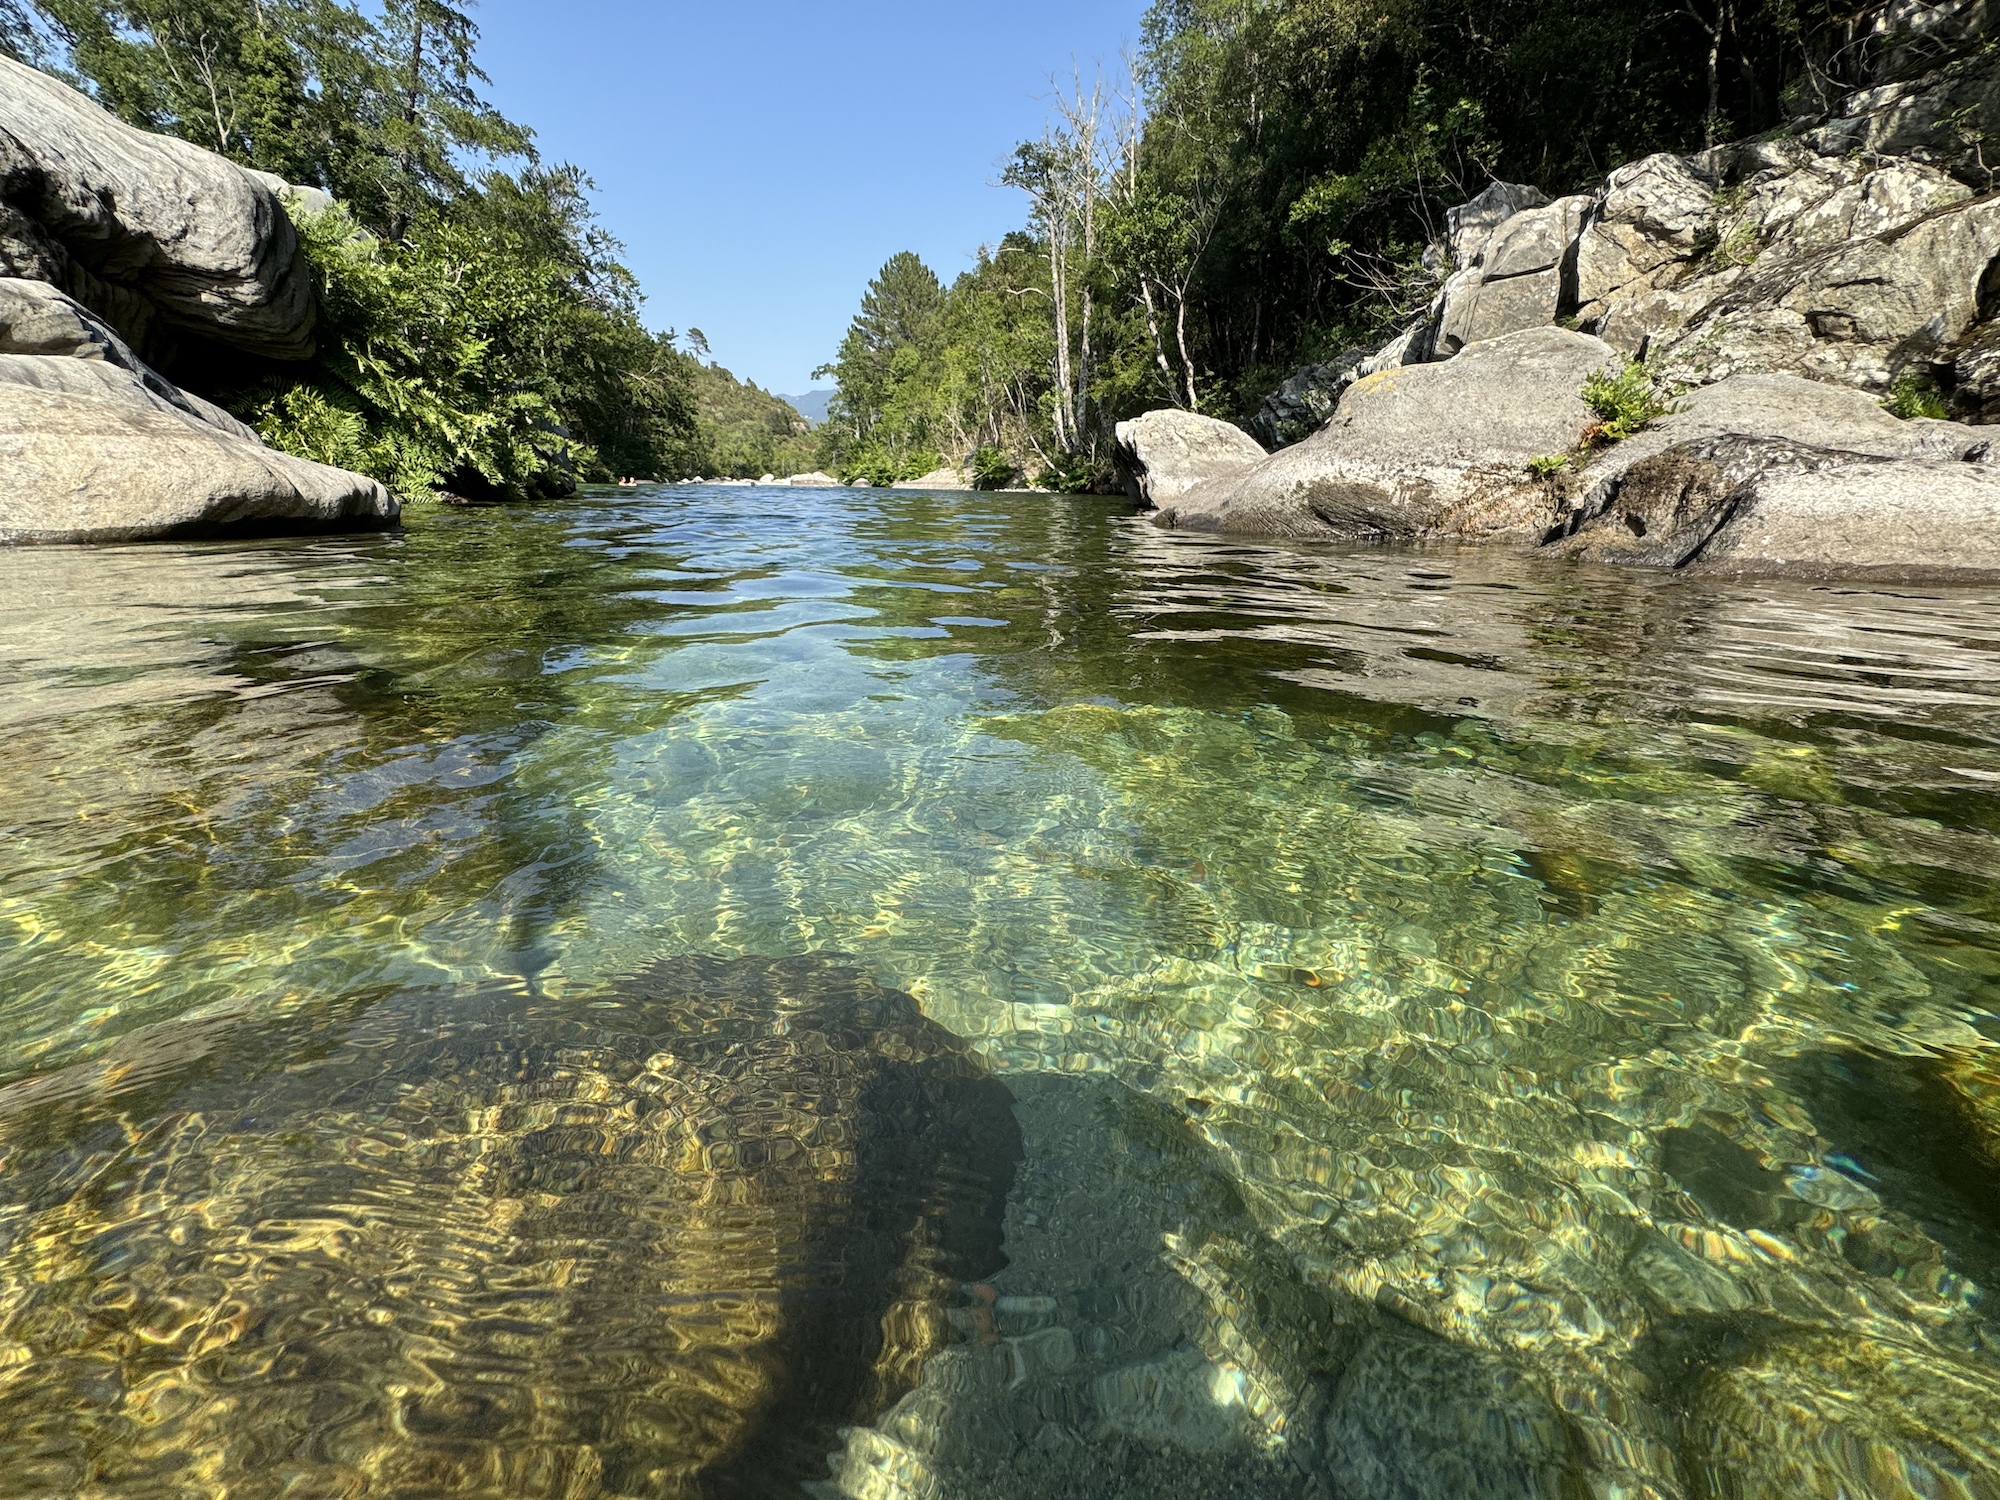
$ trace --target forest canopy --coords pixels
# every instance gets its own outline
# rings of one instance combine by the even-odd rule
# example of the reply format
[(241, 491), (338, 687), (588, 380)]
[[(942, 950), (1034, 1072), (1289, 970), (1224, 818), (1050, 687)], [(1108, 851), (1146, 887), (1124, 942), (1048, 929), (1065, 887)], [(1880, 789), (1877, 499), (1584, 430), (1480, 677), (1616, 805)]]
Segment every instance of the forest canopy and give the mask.
[[(1856, 11), (1825, 0), (1153, 0), (1130, 69), (1111, 79), (1069, 78), (1057, 88), (1045, 134), (1016, 148), (1002, 179), (1027, 197), (1028, 221), (946, 288), (911, 255), (885, 265), (831, 368), (840, 390), (827, 430), (828, 458), (850, 474), (914, 473), (939, 454), (995, 472), (1014, 465), (1058, 488), (1077, 488), (1106, 478), (1112, 425), (1139, 410), (1172, 405), (1240, 419), (1288, 372), (1345, 348), (1383, 339), (1425, 305), (1447, 269), (1426, 249), (1440, 238), (1444, 212), (1498, 177), (1559, 193), (1582, 189), (1619, 164), (1658, 150), (1692, 150), (1822, 112), (1866, 70)], [(886, 316), (916, 299), (926, 305), (922, 319)]]
[(477, 500), (567, 492), (578, 479), (679, 476), (705, 455), (694, 389), (700, 363), (672, 334), (655, 335), (639, 320), (640, 294), (615, 242), (595, 221), (582, 171), (540, 161), (530, 130), (503, 117), (484, 97), (476, 25), (466, 6), (449, 0), (388, 0), (366, 9), (343, 0), (0, 0), (0, 49), (65, 77), (129, 123), (182, 138), (337, 201), (329, 211), (295, 198), (291, 205), (320, 288), (319, 353), (309, 366), (199, 366), (171, 372), (249, 419), (275, 446), (378, 477), (406, 500), (444, 493)]

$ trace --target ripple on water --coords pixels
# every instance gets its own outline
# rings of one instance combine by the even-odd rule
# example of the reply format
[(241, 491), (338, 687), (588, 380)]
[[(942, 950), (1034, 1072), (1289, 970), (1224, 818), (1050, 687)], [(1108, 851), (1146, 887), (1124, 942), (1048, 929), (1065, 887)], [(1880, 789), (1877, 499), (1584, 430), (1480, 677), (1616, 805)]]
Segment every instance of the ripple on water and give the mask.
[[(1270, 549), (1160, 533), (1094, 501), (786, 491), (784, 526), (755, 492), (680, 490), (482, 516), (422, 516), (399, 538), (63, 553), (0, 634), (0, 824), (0, 1081), (9, 1163), (0, 1331), (22, 1353), (3, 1378), (32, 1462), (111, 1494), (336, 1493), (663, 1494), (727, 1483), (729, 1444), (767, 1455), (788, 1381), (822, 1390), (796, 1472), (847, 1496), (2000, 1494), (1991, 1209), (2000, 1181), (1995, 1005), (2000, 603), (1990, 592), (1709, 583), (1531, 564), (1492, 553)], [(764, 1101), (647, 1071), (617, 987), (662, 952), (738, 956), (836, 950), (923, 1006), (924, 1047), (1009, 1091), (1026, 1149), (1006, 1202), (1004, 1271), (952, 1270), (911, 1211), (897, 1235), (819, 1206), (782, 1234), (735, 1187), (755, 1170), (673, 1153), (699, 1121), (759, 1129)], [(822, 1335), (771, 1312), (835, 1265), (856, 1283)], [(890, 1154), (880, 1199), (959, 1171)], [(874, 1059), (915, 1024), (907, 1015), (824, 1055)], [(786, 1202), (842, 1203), (839, 1173), (782, 1188)], [(862, 1380), (854, 1348), (911, 1350)]]

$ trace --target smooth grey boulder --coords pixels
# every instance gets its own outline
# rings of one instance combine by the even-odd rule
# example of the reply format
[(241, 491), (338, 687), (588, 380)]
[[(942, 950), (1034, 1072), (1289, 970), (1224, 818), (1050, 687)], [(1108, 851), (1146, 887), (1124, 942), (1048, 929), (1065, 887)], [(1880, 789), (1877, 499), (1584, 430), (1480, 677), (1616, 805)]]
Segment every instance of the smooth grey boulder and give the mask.
[(1962, 462), (1897, 460), (1879, 464), (1850, 464), (1762, 477), (1737, 496), (1730, 517), (1693, 563), (1700, 571), (1811, 577), (1874, 576), (1916, 581), (2000, 576), (2000, 472), (1987, 465)]
[[(283, 454), (184, 413), (147, 404), (130, 393), (148, 394), (134, 376), (101, 362), (6, 355), (8, 364), (33, 363), (57, 373), (61, 388), (20, 383), (0, 373), (0, 543), (98, 542), (288, 530), (357, 529), (387, 526), (399, 515), (396, 501), (374, 480)], [(98, 393), (70, 387), (81, 371), (105, 387)]]
[(270, 187), (255, 175), (189, 143), (129, 127), (73, 89), (34, 69), (0, 57), (0, 273), (49, 281), (91, 306), (141, 350), (150, 348), (163, 324), (252, 354), (281, 359), (302, 359), (312, 352), (315, 315), (309, 273), (295, 231)]
[(1354, 371), (1358, 380), (1384, 371), (1424, 362), (1429, 358), (1435, 310), (1431, 314), (1406, 329), (1360, 362)]
[(1176, 409), (1160, 409), (1118, 424), (1115, 431), (1118, 461), (1132, 497), (1153, 508), (1170, 503), (1202, 483), (1242, 472), (1265, 460), (1265, 450), (1243, 430), (1223, 421)]
[(1162, 508), (1156, 524), (1192, 530), (1323, 540), (1376, 540), (1438, 536), (1541, 535), (1556, 518), (1547, 486), (1533, 479), (1527, 466), (1535, 456), (1571, 450), (1594, 419), (1579, 392), (1588, 375), (1618, 366), (1618, 353), (1593, 336), (1540, 327), (1470, 346), (1452, 360), (1384, 370), (1351, 386), (1326, 429), (1241, 473), (1207, 482)]
[(102, 319), (65, 294), (42, 282), (0, 277), (0, 382), (102, 395), (160, 409), (176, 411), (248, 441), (261, 442), (254, 431), (216, 405), (169, 382), (146, 365)]
[(1814, 449), (1830, 449), (1882, 458), (1958, 458), (1982, 439), (1978, 430), (1958, 423), (1900, 420), (1884, 410), (1878, 401), (1855, 389), (1789, 375), (1738, 375), (1678, 397), (1673, 411), (1633, 437), (1604, 452), (1583, 471), (1582, 504), (1591, 513), (1601, 508), (1634, 465), (1689, 444), (1728, 438)]

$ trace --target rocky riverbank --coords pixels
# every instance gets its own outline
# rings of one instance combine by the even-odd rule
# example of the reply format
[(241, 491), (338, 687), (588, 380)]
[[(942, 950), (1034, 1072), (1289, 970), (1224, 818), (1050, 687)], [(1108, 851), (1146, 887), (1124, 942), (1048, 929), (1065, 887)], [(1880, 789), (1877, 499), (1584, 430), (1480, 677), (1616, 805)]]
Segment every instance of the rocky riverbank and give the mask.
[[(1533, 186), (1497, 182), (1447, 215), (1447, 236), (1431, 250), (1442, 281), (1426, 313), (1388, 342), (1302, 370), (1269, 398), (1250, 428), (1277, 453), (1265, 457), (1239, 430), (1186, 413), (1157, 413), (1119, 428), (1122, 463), (1164, 527), (1312, 540), (1496, 539), (1604, 561), (1711, 570), (1922, 577), (2000, 576), (2000, 470), (1989, 424), (2000, 418), (2000, 198), (1977, 146), (2000, 109), (2000, 69), (1986, 48), (1983, 4), (1941, 4), (1883, 18), (1917, 43), (1960, 56), (1915, 78), (1890, 79), (1778, 134), (1689, 156), (1656, 155), (1615, 170), (1595, 192), (1552, 200)], [(1585, 395), (1624, 377), (1624, 391), (1651, 407), (1620, 419)]]
[(75, 542), (389, 525), (399, 513), (396, 500), (374, 480), (274, 451), (236, 419), (157, 372), (179, 362), (217, 367), (306, 359), (314, 348), (315, 309), (310, 272), (281, 198), (286, 186), (179, 140), (133, 129), (55, 79), (0, 57), (0, 542)]

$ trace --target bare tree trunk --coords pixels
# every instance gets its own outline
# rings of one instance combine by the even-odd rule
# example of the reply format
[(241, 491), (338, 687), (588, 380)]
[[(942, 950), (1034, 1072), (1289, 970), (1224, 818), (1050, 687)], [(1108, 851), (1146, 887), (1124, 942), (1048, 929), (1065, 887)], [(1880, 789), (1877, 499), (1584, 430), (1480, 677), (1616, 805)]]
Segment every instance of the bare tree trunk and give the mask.
[[(1051, 222), (1048, 231), (1048, 277), (1056, 322), (1056, 447), (1066, 453), (1070, 448), (1070, 400), (1074, 388), (1070, 374), (1070, 279), (1068, 275), (1068, 237), (1056, 222)], [(1060, 218), (1063, 204), (1056, 204), (1056, 213), (1051, 219)]]
[(1715, 17), (1712, 26), (1690, 0), (1686, 0), (1685, 11), (1708, 35), (1709, 47), (1706, 68), (1708, 91), (1708, 108), (1704, 123), (1704, 143), (1711, 148), (1717, 143), (1720, 121), (1720, 58), (1723, 38), (1730, 18), (1728, 0), (1716, 0)]
[(1139, 279), (1147, 327), (1154, 349), (1156, 362), (1162, 375), (1167, 396), (1177, 406), (1182, 404), (1179, 382), (1168, 358), (1153, 296), (1151, 278), (1143, 275)]
[[(404, 113), (405, 123), (408, 133), (399, 162), (406, 194), (413, 193), (417, 170), (416, 143), (422, 107), (423, 62), (425, 38), (421, 0), (411, 0), (412, 48), (409, 87)], [(406, 237), (412, 216), (406, 204), (398, 207), (391, 220), (391, 239), (399, 242)]]
[(1186, 326), (1187, 299), (1185, 286), (1177, 300), (1177, 341), (1186, 384), (1186, 406), (1189, 411), (1198, 411), (1199, 399), (1196, 385), (1195, 368), (1188, 349)]

